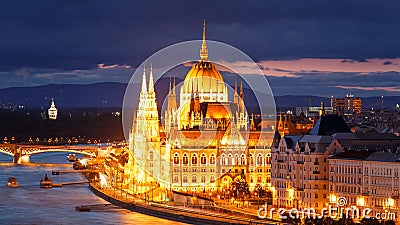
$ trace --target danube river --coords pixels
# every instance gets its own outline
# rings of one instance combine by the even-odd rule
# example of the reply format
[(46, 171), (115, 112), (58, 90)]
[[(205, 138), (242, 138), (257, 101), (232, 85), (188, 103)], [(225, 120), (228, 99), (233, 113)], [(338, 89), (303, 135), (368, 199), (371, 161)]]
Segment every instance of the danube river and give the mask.
[[(12, 157), (0, 153), (0, 224), (68, 224), (155, 224), (178, 223), (137, 213), (122, 209), (109, 209), (100, 211), (84, 212), (75, 211), (75, 207), (80, 205), (103, 204), (107, 202), (99, 198), (90, 191), (87, 184), (83, 184), (64, 186), (61, 188), (43, 189), (39, 187), (39, 181), (46, 173), (50, 175), (52, 170), (71, 170), (73, 165), (66, 160), (67, 153), (45, 153), (31, 156), (31, 163), (19, 165), (12, 164)], [(51, 176), (54, 183), (77, 181), (84, 181), (84, 179), (80, 174), (72, 173), (60, 176)], [(19, 188), (11, 188), (7, 187), (7, 179), (11, 176), (16, 177), (19, 183)]]

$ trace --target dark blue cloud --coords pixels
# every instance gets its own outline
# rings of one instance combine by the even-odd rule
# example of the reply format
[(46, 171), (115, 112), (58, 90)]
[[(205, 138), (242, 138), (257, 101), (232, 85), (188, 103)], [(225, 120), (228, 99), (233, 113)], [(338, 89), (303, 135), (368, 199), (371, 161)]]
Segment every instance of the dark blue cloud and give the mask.
[(321, 1), (317, 0), (307, 1), (288, 1), (284, 0), (264, 1), (192, 1), (184, 2), (175, 0), (169, 1), (107, 1), (103, 0), (89, 1), (57, 1), (47, 0), (39, 1), (4, 1), (0, 3), (0, 65), (1, 71), (26, 67), (70, 69), (88, 69), (96, 67), (97, 63), (129, 64), (135, 67), (144, 59), (159, 49), (177, 42), (200, 38), (203, 17), (208, 20), (208, 38), (226, 42), (243, 50), (256, 60), (271, 59), (312, 57), (317, 58), (390, 58), (399, 56), (400, 48), (400, 30), (398, 12), (400, 2), (387, 0), (379, 1)]

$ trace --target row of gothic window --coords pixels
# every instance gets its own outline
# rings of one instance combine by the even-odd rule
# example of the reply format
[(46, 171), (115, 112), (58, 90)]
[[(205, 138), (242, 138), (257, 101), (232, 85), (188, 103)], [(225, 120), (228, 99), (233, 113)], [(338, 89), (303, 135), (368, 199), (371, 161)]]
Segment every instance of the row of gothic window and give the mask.
[[(234, 158), (230, 153), (227, 157), (225, 154), (222, 154), (220, 158), (220, 164), (223, 165), (229, 165), (229, 160), (231, 165), (247, 165), (247, 160), (245, 155), (243, 153), (240, 157), (236, 154)], [(179, 153), (175, 153), (174, 156), (174, 164), (180, 164), (181, 162), (185, 165), (189, 163), (189, 158), (188, 154), (184, 153), (182, 159), (180, 159)], [(196, 154), (192, 154), (191, 159), (191, 164), (193, 165), (197, 165), (198, 163), (198, 158)], [(216, 162), (216, 158), (214, 154), (211, 154), (208, 163), (214, 166)], [(200, 164), (205, 165), (207, 162), (207, 158), (205, 154), (200, 155)], [(262, 165), (264, 159), (262, 155), (258, 153), (257, 160), (257, 165)], [(270, 155), (266, 155), (264, 164), (269, 164), (271, 163), (271, 159)], [(254, 165), (254, 158), (252, 154), (250, 154), (250, 165)]]

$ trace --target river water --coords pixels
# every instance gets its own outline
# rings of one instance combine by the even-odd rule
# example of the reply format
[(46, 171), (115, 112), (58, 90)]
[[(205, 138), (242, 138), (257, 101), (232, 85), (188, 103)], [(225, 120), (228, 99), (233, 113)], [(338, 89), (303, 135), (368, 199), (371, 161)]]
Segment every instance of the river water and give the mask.
[[(44, 189), (40, 188), (39, 183), (40, 179), (46, 174), (51, 175), (51, 170), (71, 170), (73, 165), (66, 160), (67, 153), (44, 153), (31, 156), (30, 163), (19, 165), (12, 164), (12, 157), (0, 153), (0, 224), (14, 224), (18, 225), (45, 224), (89, 224), (139, 224), (179, 224), (175, 222), (129, 211), (124, 209), (108, 209), (99, 211), (83, 212), (75, 211), (75, 207), (80, 205), (103, 204), (107, 202), (93, 194), (89, 189), (87, 184), (70, 185), (59, 188)], [(54, 183), (58, 183), (76, 181), (84, 181), (84, 179), (79, 173), (68, 173), (61, 176), (51, 176)], [(11, 176), (16, 177), (19, 183), (19, 188), (11, 188), (7, 187), (7, 179)]]

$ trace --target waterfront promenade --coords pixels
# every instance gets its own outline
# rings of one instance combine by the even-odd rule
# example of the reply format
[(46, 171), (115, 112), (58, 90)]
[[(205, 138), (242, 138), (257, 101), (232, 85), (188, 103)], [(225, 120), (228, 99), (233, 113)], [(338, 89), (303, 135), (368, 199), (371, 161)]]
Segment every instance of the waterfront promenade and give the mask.
[(278, 224), (280, 223), (258, 219), (257, 217), (245, 212), (241, 213), (239, 210), (231, 211), (228, 208), (214, 207), (215, 211), (208, 209), (203, 210), (184, 207), (171, 204), (162, 204), (141, 199), (134, 196), (123, 190), (114, 187), (108, 188), (102, 188), (95, 183), (90, 183), (90, 188), (95, 194), (109, 202), (122, 208), (141, 213), (171, 220), (193, 224), (212, 224), (216, 225), (235, 224)]

